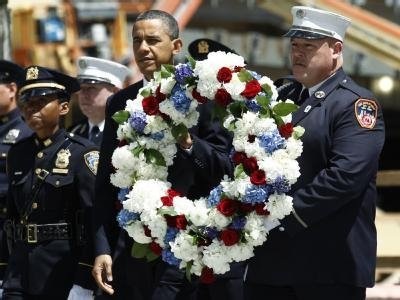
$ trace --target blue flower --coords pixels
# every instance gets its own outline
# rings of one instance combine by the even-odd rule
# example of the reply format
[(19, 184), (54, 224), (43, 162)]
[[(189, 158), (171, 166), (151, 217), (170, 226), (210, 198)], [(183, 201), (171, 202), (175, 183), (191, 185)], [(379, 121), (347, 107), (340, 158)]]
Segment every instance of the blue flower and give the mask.
[(288, 180), (286, 178), (282, 177), (277, 177), (275, 181), (271, 183), (271, 186), (272, 192), (277, 192), (275, 193), (281, 194), (289, 192), (290, 188), (290, 184)]
[(222, 186), (218, 186), (212, 190), (211, 191), (209, 195), (209, 196), (206, 201), (207, 205), (208, 208), (217, 206), (220, 201), (222, 193)]
[(133, 112), (129, 119), (129, 122), (132, 128), (136, 131), (142, 134), (145, 127), (147, 124), (146, 118), (146, 114), (144, 112), (138, 111), (134, 111), (136, 112)]
[(202, 232), (203, 235), (208, 238), (212, 240), (212, 239), (216, 238), (219, 234), (219, 232), (216, 228), (212, 227), (203, 227)]
[(178, 83), (182, 85), (186, 84), (186, 79), (193, 77), (193, 71), (188, 64), (181, 64), (175, 67), (175, 78)]
[(170, 98), (176, 110), (182, 113), (186, 113), (189, 109), (191, 101), (186, 95), (185, 90), (182, 89), (179, 85), (175, 85), (171, 92), (171, 94)]
[(170, 241), (173, 241), (178, 233), (180, 231), (177, 228), (167, 227), (167, 230), (164, 239), (164, 243), (168, 245)]
[(268, 187), (266, 186), (260, 186), (252, 185), (246, 189), (245, 194), (242, 200), (244, 202), (253, 204), (260, 203), (266, 200), (269, 194)]
[(259, 145), (263, 148), (265, 152), (270, 154), (276, 150), (283, 148), (285, 144), (285, 139), (279, 134), (278, 130), (274, 130), (273, 132), (269, 132), (258, 136), (259, 141)]
[(162, 252), (162, 257), (163, 261), (164, 261), (171, 265), (175, 265), (175, 266), (179, 267), (181, 260), (181, 259), (176, 258), (172, 252), (168, 249), (163, 249)]
[(237, 230), (242, 230), (244, 227), (246, 223), (246, 218), (244, 217), (235, 217), (232, 221), (230, 228)]
[(150, 137), (155, 140), (157, 141), (161, 141), (164, 137), (164, 133), (162, 132), (157, 132), (152, 134), (151, 133)]
[(125, 198), (127, 197), (125, 196), (129, 193), (129, 189), (127, 188), (121, 188), (118, 193), (118, 200), (122, 202), (128, 199)]
[(259, 112), (261, 110), (261, 106), (254, 100), (249, 100), (251, 101), (245, 101), (245, 104), (248, 109), (253, 112)]
[(132, 212), (129, 211), (125, 209), (123, 209), (118, 213), (117, 218), (117, 222), (118, 222), (120, 227), (124, 227), (134, 221), (138, 219), (139, 219), (139, 214)]

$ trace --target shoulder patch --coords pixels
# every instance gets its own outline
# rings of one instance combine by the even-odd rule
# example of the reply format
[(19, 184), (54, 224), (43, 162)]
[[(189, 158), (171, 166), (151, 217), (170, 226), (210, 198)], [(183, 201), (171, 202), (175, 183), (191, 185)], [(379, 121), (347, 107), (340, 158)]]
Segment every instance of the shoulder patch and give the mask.
[(364, 128), (371, 129), (375, 127), (378, 109), (378, 107), (375, 101), (367, 99), (359, 98), (355, 103), (354, 109), (356, 118), (360, 126)]
[(95, 150), (97, 151), (91, 151), (85, 154), (84, 155), (84, 160), (86, 165), (95, 176), (97, 174), (97, 170), (99, 158), (99, 151)]

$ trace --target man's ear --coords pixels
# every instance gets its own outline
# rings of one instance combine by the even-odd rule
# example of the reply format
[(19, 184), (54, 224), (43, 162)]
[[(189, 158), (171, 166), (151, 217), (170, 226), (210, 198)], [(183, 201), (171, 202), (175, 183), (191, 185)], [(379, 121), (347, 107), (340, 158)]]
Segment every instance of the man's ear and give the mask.
[(332, 48), (333, 50), (333, 55), (336, 57), (340, 56), (341, 54), (342, 56), (343, 46), (342, 42), (338, 41), (337, 41), (335, 42), (334, 43)]
[(61, 102), (59, 105), (59, 115), (61, 116), (65, 116), (69, 111), (69, 102)]
[(173, 53), (175, 55), (179, 53), (181, 51), (183, 44), (182, 40), (179, 38), (172, 40), (173, 46), (172, 54)]

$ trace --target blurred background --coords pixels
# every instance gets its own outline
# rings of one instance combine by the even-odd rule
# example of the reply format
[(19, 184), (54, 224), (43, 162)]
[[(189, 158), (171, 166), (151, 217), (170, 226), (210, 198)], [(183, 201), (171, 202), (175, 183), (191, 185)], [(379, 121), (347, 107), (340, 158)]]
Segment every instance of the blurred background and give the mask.
[[(398, 285), (400, 280), (400, 161), (399, 156), (400, 142), (400, 0), (227, 0), (161, 0), (155, 1), (135, 0), (0, 0), (0, 58), (13, 60), (23, 66), (37, 64), (57, 69), (76, 76), (76, 60), (81, 54), (114, 60), (132, 68), (131, 84), (141, 78), (133, 60), (131, 46), (131, 34), (132, 22), (139, 13), (150, 8), (168, 11), (175, 16), (179, 23), (185, 51), (177, 58), (183, 60), (187, 52), (187, 45), (193, 40), (204, 37), (214, 39), (227, 45), (245, 58), (249, 68), (274, 79), (290, 73), (288, 57), (289, 41), (281, 37), (292, 23), (290, 8), (295, 5), (306, 5), (337, 12), (352, 19), (352, 24), (347, 33), (345, 43), (345, 70), (357, 82), (373, 91), (382, 104), (386, 125), (386, 141), (381, 158), (380, 169), (377, 179), (379, 196), (377, 223), (379, 241), (377, 282), (390, 282), (392, 287)], [(72, 124), (80, 115), (76, 108), (65, 122)], [(397, 298), (383, 298), (378, 295), (376, 299), (400, 299), (400, 292)]]

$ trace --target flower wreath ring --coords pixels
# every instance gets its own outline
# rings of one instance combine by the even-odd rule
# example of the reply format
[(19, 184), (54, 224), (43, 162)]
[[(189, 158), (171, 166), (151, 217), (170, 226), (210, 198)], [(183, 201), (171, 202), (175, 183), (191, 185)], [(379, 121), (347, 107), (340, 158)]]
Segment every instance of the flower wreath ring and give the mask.
[[(254, 255), (254, 248), (265, 243), (269, 227), (292, 212), (292, 199), (287, 193), (300, 175), (297, 159), (303, 150), (300, 138), (304, 131), (301, 127), (293, 127), (291, 123), (291, 113), (298, 108), (291, 100), (278, 101), (276, 88), (271, 80), (245, 68), (244, 59), (238, 55), (219, 51), (210, 53), (206, 60), (197, 62), (189, 57), (187, 63), (174, 66), (164, 65), (149, 83), (140, 90), (136, 99), (127, 101), (126, 108), (112, 116), (119, 125), (117, 134), (120, 144), (111, 157), (115, 172), (111, 177), (111, 183), (120, 189), (119, 196), (122, 206), (117, 218), (118, 223), (135, 240), (131, 255), (152, 260), (160, 256), (165, 262), (185, 270), (188, 277), (192, 274), (199, 276), (203, 282), (212, 282), (214, 274), (222, 274), (229, 271), (231, 263), (247, 260)], [(233, 178), (224, 177), (208, 196), (193, 200), (178, 194), (167, 181), (168, 171), (177, 152), (177, 142), (188, 133), (188, 129), (197, 124), (199, 115), (196, 107), (208, 101), (215, 101), (215, 113), (223, 122), (223, 126), (233, 133), (233, 147), (231, 159), (235, 167)]]

